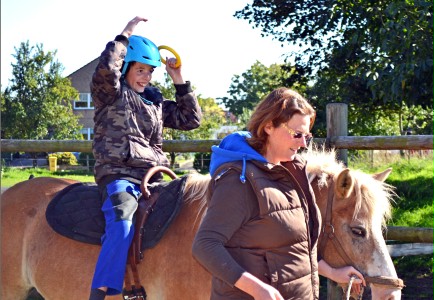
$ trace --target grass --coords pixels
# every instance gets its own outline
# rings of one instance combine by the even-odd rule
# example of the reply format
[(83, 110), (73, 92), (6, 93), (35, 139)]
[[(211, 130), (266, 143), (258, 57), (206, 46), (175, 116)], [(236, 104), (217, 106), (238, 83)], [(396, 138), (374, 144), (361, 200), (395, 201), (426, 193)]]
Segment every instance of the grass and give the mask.
[[(55, 172), (51, 172), (45, 168), (13, 168), (7, 167), (2, 169), (1, 174), (1, 187), (6, 188), (10, 187), (19, 182), (23, 181), (28, 180), (31, 175), (38, 177), (51, 177), (71, 179), (83, 182), (95, 182), (93, 173), (89, 171), (81, 169), (61, 170)], [(175, 173), (179, 176), (181, 176), (185, 173), (176, 171)], [(163, 174), (165, 180), (170, 180), (170, 178), (165, 174)]]
[(94, 177), (92, 173), (88, 171), (84, 170), (65, 170), (61, 171), (51, 172), (47, 169), (43, 168), (9, 168), (7, 167), (3, 169), (2, 168), (1, 185), (2, 188), (6, 188), (10, 187), (19, 182), (23, 181), (28, 180), (31, 175), (38, 177), (49, 177), (66, 178), (80, 181), (85, 182), (94, 182)]
[(403, 158), (399, 154), (391, 155), (386, 155), (381, 152), (374, 156), (374, 160), (368, 158), (368, 154), (364, 153), (357, 159), (351, 160), (348, 167), (359, 169), (367, 173), (375, 173), (383, 171), (388, 168), (392, 168), (392, 172), (387, 179), (386, 182), (396, 188), (395, 191), (397, 196), (393, 205), (393, 218), (388, 224), (394, 226), (425, 227), (433, 227), (433, 220), (434, 216), (433, 205), (433, 159), (432, 152), (426, 155), (420, 155), (416, 153), (412, 156), (405, 155)]

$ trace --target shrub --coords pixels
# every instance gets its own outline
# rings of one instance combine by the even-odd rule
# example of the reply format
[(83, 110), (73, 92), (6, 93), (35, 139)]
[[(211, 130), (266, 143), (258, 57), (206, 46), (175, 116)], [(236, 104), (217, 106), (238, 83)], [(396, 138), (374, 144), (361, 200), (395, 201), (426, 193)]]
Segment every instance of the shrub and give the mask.
[(60, 152), (56, 153), (52, 153), (47, 156), (50, 157), (56, 157), (57, 159), (57, 164), (60, 165), (68, 165), (73, 166), (78, 165), (77, 159), (73, 153), (69, 152)]
[(211, 153), (195, 153), (194, 157), (193, 166), (198, 172), (203, 173), (208, 173), (209, 171), (209, 167), (210, 163)]
[(79, 164), (85, 166), (86, 166), (89, 164), (90, 167), (93, 167), (95, 164), (95, 159), (92, 152), (88, 153), (89, 152), (81, 152), (79, 155)]

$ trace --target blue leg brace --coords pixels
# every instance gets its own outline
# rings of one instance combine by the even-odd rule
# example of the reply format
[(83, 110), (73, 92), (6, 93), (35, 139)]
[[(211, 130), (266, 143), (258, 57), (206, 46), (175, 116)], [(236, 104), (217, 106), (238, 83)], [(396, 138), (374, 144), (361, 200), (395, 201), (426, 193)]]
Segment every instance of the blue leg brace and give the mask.
[(138, 205), (137, 201), (140, 194), (140, 186), (125, 180), (116, 180), (107, 185), (107, 198), (104, 202), (102, 208), (106, 222), (105, 233), (102, 239), (102, 246), (96, 266), (91, 288), (108, 287), (107, 295), (113, 295), (120, 294), (122, 290), (129, 247), (132, 241), (134, 234), (133, 217)]

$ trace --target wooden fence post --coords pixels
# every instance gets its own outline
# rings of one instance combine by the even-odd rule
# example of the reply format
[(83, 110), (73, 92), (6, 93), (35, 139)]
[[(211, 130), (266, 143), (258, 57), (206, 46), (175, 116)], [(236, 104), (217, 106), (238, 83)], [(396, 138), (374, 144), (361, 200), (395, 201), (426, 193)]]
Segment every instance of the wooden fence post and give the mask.
[[(327, 136), (327, 141), (326, 146), (330, 148), (330, 138), (338, 136), (348, 136), (348, 105), (344, 103), (329, 103), (326, 107)], [(327, 278), (327, 300), (338, 300), (342, 299), (343, 293), (342, 289), (334, 282)], [(337, 159), (341, 161), (348, 166), (347, 149), (339, 149), (336, 151), (337, 155)]]
[(343, 291), (341, 287), (337, 285), (337, 283), (329, 279), (327, 281), (327, 300), (342, 300), (343, 298)]
[[(329, 103), (326, 107), (327, 136), (327, 142), (326, 146), (329, 146), (330, 142), (330, 138), (338, 136), (348, 136), (348, 105), (344, 103)], [(347, 149), (337, 149), (337, 159), (341, 161), (348, 166)]]

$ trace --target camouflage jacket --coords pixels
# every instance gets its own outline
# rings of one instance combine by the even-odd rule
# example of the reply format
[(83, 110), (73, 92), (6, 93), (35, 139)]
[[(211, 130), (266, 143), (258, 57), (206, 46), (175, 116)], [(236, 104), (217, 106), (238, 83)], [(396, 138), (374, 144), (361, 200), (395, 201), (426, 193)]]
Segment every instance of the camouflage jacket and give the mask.
[(141, 180), (148, 169), (153, 166), (160, 165), (168, 166), (169, 162), (162, 150), (163, 136), (162, 138), (163, 127), (185, 130), (189, 130), (199, 127), (201, 118), (201, 111), (196, 97), (192, 90), (189, 82), (175, 86), (176, 90), (175, 101), (164, 99), (159, 89), (150, 86), (140, 95), (130, 88), (121, 76), (121, 69), (126, 52), (128, 41), (124, 36), (117, 36), (115, 40), (108, 43), (102, 53), (91, 82), (91, 93), (95, 108), (94, 123), (93, 153), (96, 160), (94, 171), (97, 184), (108, 183), (107, 178), (113, 179), (122, 178)]

